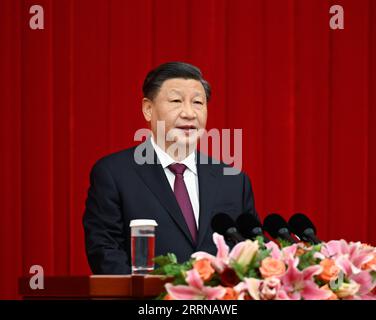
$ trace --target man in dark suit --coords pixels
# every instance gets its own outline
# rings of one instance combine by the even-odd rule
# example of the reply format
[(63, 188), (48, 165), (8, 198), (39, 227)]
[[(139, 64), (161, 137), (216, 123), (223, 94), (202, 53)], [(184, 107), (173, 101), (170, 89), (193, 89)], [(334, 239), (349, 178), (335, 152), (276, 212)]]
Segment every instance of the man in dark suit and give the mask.
[(155, 255), (174, 253), (180, 263), (188, 260), (194, 251), (204, 251), (215, 254), (216, 248), (212, 240), (211, 220), (214, 214), (224, 211), (235, 219), (241, 212), (249, 212), (257, 217), (250, 180), (244, 173), (225, 174), (226, 165), (213, 160), (196, 150), (197, 142), (206, 125), (207, 115), (207, 104), (210, 99), (211, 92), (209, 84), (203, 78), (199, 69), (189, 64), (178, 62), (172, 62), (161, 65), (149, 73), (144, 81), (142, 109), (146, 121), (150, 123), (152, 135), (141, 145), (102, 158), (94, 166), (91, 173), (89, 190), (83, 222), (85, 233), (86, 251), (91, 269), (96, 274), (126, 274), (131, 272), (130, 253), (130, 235), (129, 222), (134, 219), (153, 219), (157, 221)]

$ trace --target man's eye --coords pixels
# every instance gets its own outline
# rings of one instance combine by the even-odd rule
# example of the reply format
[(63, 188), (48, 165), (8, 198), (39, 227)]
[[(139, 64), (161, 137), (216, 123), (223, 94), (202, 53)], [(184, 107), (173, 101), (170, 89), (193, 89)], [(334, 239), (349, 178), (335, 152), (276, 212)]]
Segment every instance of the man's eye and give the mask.
[(178, 103), (179, 103), (182, 101), (178, 99), (174, 99), (172, 100), (171, 101), (171, 102)]
[(194, 104), (204, 105), (203, 104), (201, 101), (194, 101)]

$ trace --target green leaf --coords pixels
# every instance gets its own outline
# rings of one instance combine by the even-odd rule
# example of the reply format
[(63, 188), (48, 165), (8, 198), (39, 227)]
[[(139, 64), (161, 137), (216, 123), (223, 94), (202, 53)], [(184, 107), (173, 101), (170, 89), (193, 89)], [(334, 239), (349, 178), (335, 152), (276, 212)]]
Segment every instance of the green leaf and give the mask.
[(303, 270), (308, 267), (310, 266), (319, 264), (320, 260), (320, 259), (314, 257), (315, 253), (321, 251), (321, 246), (323, 245), (319, 244), (312, 247), (309, 250), (303, 249), (306, 252), (299, 256), (299, 261), (298, 268), (299, 270)]
[(166, 274), (173, 276), (179, 276), (182, 271), (183, 267), (178, 265), (172, 264), (168, 264), (170, 265), (165, 265), (163, 268)]
[(186, 271), (192, 269), (193, 260), (187, 261), (181, 264), (178, 264), (175, 254), (168, 254), (165, 256), (159, 256), (155, 258), (155, 262), (160, 266), (150, 274), (157, 275), (164, 275), (175, 278), (173, 282), (175, 285), (180, 284), (186, 284), (185, 279)]
[(315, 258), (313, 258), (313, 253), (312, 255), (311, 251), (300, 256), (299, 259), (298, 269), (302, 271), (308, 267), (316, 264)]
[(246, 277), (260, 278), (261, 276), (259, 270), (261, 263), (266, 257), (270, 256), (271, 249), (260, 249), (255, 255), (250, 263), (247, 267), (245, 273)]
[(376, 271), (371, 271), (370, 273), (372, 278), (372, 282), (376, 282)]
[(245, 271), (243, 266), (239, 264), (235, 261), (233, 261), (232, 263), (231, 261), (231, 266), (234, 270), (236, 273), (238, 277), (241, 281), (243, 280), (245, 276), (244, 271)]
[(166, 254), (168, 255), (162, 256), (164, 255), (158, 256), (153, 259), (155, 263), (162, 267), (168, 264), (175, 264), (177, 263), (177, 259), (175, 254), (171, 253)]
[(262, 260), (263, 260), (268, 257), (269, 257), (272, 250), (270, 249), (263, 249), (265, 250), (261, 250), (257, 253), (257, 257), (256, 262), (258, 262), (260, 264)]
[(293, 244), (289, 241), (284, 239), (278, 238), (277, 239), (278, 243), (279, 243), (281, 248), (287, 247), (292, 245)]
[(163, 300), (167, 294), (167, 292), (163, 292), (159, 294), (155, 299), (156, 300)]
[(325, 281), (318, 279), (315, 275), (314, 279), (315, 277), (315, 281), (318, 286), (321, 287), (327, 284)]
[(322, 243), (318, 244), (317, 244), (312, 247), (312, 251), (313, 250), (316, 252), (320, 252), (323, 245)]
[(253, 278), (260, 279), (260, 275), (258, 271), (255, 269), (250, 269), (248, 272), (247, 277), (249, 278)]
[(257, 240), (259, 244), (259, 246), (261, 249), (265, 248), (265, 244), (264, 239), (262, 236), (257, 236), (255, 240)]
[(205, 282), (205, 286), (214, 286), (212, 287), (218, 286), (221, 282), (221, 280), (219, 275), (220, 274), (214, 273), (211, 279)]

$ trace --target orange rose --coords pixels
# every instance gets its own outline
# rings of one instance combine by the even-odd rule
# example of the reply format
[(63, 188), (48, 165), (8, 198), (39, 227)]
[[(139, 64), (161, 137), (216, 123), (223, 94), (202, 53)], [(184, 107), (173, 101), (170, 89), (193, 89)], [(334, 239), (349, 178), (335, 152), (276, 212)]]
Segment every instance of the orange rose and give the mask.
[(210, 280), (215, 271), (211, 265), (210, 261), (207, 259), (202, 259), (194, 262), (193, 267), (199, 274), (202, 280), (205, 281)]
[(285, 265), (282, 261), (269, 257), (268, 257), (263, 260), (262, 259), (260, 270), (261, 274), (263, 278), (266, 278), (274, 276), (279, 276), (283, 275), (286, 271), (286, 267)]
[(336, 294), (331, 290), (330, 289), (328, 285), (327, 284), (323, 286), (322, 285), (321, 289), (326, 290), (331, 292), (331, 296), (326, 300), (338, 300), (338, 298)]
[(238, 294), (233, 288), (227, 287), (226, 288), (225, 287), (226, 291), (226, 292), (224, 296), (223, 296), (221, 300), (237, 300), (238, 296)]
[(326, 282), (337, 279), (338, 275), (339, 275), (340, 271), (339, 267), (335, 265), (335, 262), (331, 259), (325, 259), (321, 261), (320, 264), (323, 268), (323, 269), (322, 273), (318, 276), (319, 278), (320, 279)]

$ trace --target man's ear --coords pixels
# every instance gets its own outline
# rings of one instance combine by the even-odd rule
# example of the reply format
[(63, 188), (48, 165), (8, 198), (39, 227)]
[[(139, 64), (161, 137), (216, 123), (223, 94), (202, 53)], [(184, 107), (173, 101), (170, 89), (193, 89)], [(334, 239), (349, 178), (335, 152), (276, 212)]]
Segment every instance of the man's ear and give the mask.
[(151, 100), (147, 98), (143, 98), (142, 101), (142, 110), (144, 117), (147, 122), (149, 122), (151, 121), (152, 111), (152, 102)]

